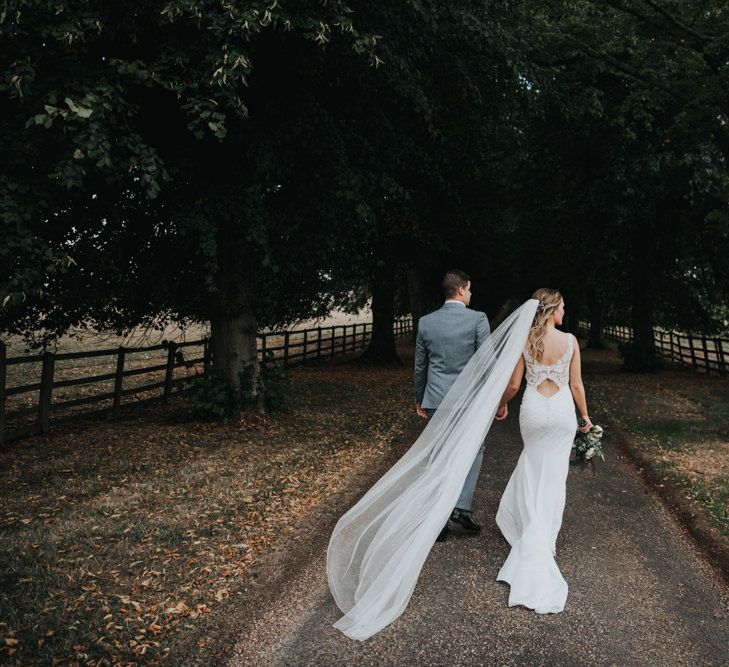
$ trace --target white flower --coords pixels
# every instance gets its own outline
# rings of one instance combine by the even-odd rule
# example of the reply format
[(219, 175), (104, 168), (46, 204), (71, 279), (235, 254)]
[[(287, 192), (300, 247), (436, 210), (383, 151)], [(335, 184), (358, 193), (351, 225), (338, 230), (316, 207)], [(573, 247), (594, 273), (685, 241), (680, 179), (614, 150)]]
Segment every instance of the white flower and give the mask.
[(603, 428), (601, 426), (597, 425), (593, 425), (591, 430), (594, 435), (598, 437), (598, 438), (602, 436), (603, 432)]
[(592, 458), (595, 452), (595, 447), (591, 447), (586, 451), (585, 456), (585, 458), (589, 460), (590, 459)]

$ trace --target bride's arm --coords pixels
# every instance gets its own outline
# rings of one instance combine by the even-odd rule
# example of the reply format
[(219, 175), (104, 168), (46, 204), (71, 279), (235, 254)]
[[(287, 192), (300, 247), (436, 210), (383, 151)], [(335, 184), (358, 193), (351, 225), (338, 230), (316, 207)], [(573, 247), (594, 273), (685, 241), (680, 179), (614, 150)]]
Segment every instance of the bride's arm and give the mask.
[(509, 400), (514, 397), (520, 388), (524, 372), (524, 359), (522, 355), (520, 355), (512, 375), (502, 396), (497, 414), (502, 414), (505, 407)]
[(587, 422), (586, 426), (579, 429), (583, 432), (587, 432), (592, 425), (588, 413), (584, 388), (581, 375), (581, 358), (579, 345), (575, 337), (574, 344), (574, 349), (570, 367), (570, 376), (569, 380), (571, 392), (581, 418), (585, 419)]

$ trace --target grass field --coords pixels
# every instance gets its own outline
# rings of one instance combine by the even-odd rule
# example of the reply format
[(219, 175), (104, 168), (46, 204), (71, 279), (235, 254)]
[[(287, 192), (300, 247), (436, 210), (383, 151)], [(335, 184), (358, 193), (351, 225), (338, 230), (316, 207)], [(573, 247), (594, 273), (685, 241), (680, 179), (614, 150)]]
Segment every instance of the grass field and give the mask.
[[(200, 340), (209, 335), (209, 326), (198, 326), (182, 329), (176, 325), (169, 325), (162, 332), (137, 329), (124, 337), (81, 330), (75, 330), (58, 340), (52, 351), (56, 353), (80, 352), (128, 347), (145, 347), (157, 345), (163, 340), (179, 342)], [(116, 372), (117, 354), (103, 356), (56, 360), (54, 381), (62, 381)], [(31, 414), (15, 419), (14, 412), (38, 405), (38, 391), (10, 395), (6, 400), (7, 433), (31, 423), (36, 418)], [(114, 390), (114, 379), (87, 384), (80, 384), (54, 389), (53, 403), (110, 393)], [(8, 365), (6, 383), (8, 388), (39, 383), (41, 375), (42, 361)], [(357, 315), (336, 312), (327, 318), (303, 321), (290, 328), (298, 329), (369, 322), (372, 316), (368, 309)], [(163, 365), (167, 362), (167, 351), (162, 349), (127, 353), (125, 360), (125, 371)], [(164, 379), (164, 370), (125, 377), (124, 389), (141, 387)], [(33, 351), (27, 349), (18, 337), (4, 337), (8, 357), (32, 355)], [(107, 400), (105, 404), (55, 409), (54, 416), (64, 416), (110, 406), (112, 401)], [(203, 364), (199, 362), (175, 368), (173, 378), (202, 374)], [(140, 399), (161, 395), (161, 388), (122, 398), (122, 406), (129, 405)], [(203, 357), (203, 346), (199, 345), (182, 349), (187, 360)], [(268, 340), (269, 347), (283, 345), (283, 338), (273, 337)], [(291, 344), (302, 343), (303, 335), (293, 335), (290, 340)], [(332, 334), (327, 330), (324, 334), (325, 339)]]
[[(178, 342), (202, 339), (209, 335), (209, 325), (194, 325), (184, 328), (172, 323), (161, 330), (155, 330), (138, 327), (125, 336), (118, 336), (113, 333), (100, 333), (81, 328), (75, 328), (59, 339), (50, 351), (57, 352), (74, 352), (119, 347), (117, 346), (136, 347), (157, 345), (164, 339)], [(370, 322), (373, 316), (368, 308), (355, 315), (335, 311), (325, 318), (302, 320), (286, 328), (301, 329), (314, 327)], [(19, 336), (4, 335), (0, 333), (0, 337), (8, 346), (7, 357), (38, 353), (29, 349)]]

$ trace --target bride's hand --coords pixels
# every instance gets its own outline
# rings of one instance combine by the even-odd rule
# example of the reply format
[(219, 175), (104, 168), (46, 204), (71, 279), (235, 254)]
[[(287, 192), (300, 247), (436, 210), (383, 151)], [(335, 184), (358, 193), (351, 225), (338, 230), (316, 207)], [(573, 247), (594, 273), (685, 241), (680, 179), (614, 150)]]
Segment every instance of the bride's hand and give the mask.
[(495, 418), (497, 420), (501, 420), (505, 419), (508, 415), (508, 408), (507, 404), (502, 404), (504, 405), (500, 405), (496, 413)]
[(579, 431), (583, 433), (587, 433), (593, 425), (589, 417), (590, 416), (586, 416), (582, 418), (586, 420), (586, 422), (587, 422), (585, 426), (579, 428)]

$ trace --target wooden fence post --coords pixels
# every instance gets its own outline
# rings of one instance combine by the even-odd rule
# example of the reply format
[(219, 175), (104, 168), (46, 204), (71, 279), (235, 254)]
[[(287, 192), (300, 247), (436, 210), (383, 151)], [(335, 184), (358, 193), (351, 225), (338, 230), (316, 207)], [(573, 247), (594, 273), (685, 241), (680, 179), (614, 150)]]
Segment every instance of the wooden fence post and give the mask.
[(268, 334), (264, 333), (261, 338), (261, 361), (265, 363), (267, 351), (267, 340)]
[(335, 327), (331, 325), (330, 330), (331, 328), (330, 347), (330, 358), (334, 358), (334, 345)]
[(211, 356), (210, 339), (204, 339), (203, 356), (203, 373), (204, 377), (209, 376), (212, 363)]
[(308, 334), (308, 330), (306, 328), (304, 331), (303, 350), (302, 362), (303, 364), (306, 360), (307, 352)]
[(37, 429), (39, 433), (46, 433), (49, 429), (49, 422), (51, 406), (55, 359), (55, 354), (46, 351), (43, 356), (43, 363), (41, 377), (41, 384), (39, 397)]
[(5, 420), (6, 398), (6, 346), (4, 342), (0, 341), (0, 444), (4, 441)]
[(112, 412), (113, 417), (118, 417), (120, 409), (122, 387), (123, 383), (123, 375), (125, 360), (125, 349), (120, 345), (117, 360), (115, 383), (114, 392)]
[(693, 341), (693, 336), (690, 332), (688, 336), (692, 367), (697, 369), (696, 355), (694, 346)]
[(707, 373), (711, 374), (711, 366), (709, 362), (708, 350), (706, 336), (703, 334), (701, 339), (703, 352), (704, 356), (704, 361), (707, 371)]
[(171, 392), (175, 357), (175, 351), (176, 345), (174, 342), (170, 342), (168, 346), (168, 352), (163, 392), (162, 402), (166, 403)]
[(316, 359), (319, 360), (321, 359), (321, 353), (322, 333), (322, 329), (319, 325), (319, 327), (317, 327), (317, 354)]
[(721, 339), (717, 337), (715, 340), (715, 347), (717, 351), (718, 368), (720, 376), (725, 378), (726, 372), (726, 363), (724, 359), (723, 343)]
[(289, 350), (289, 332), (288, 330), (284, 332), (284, 359), (283, 364), (285, 370), (288, 366)]

